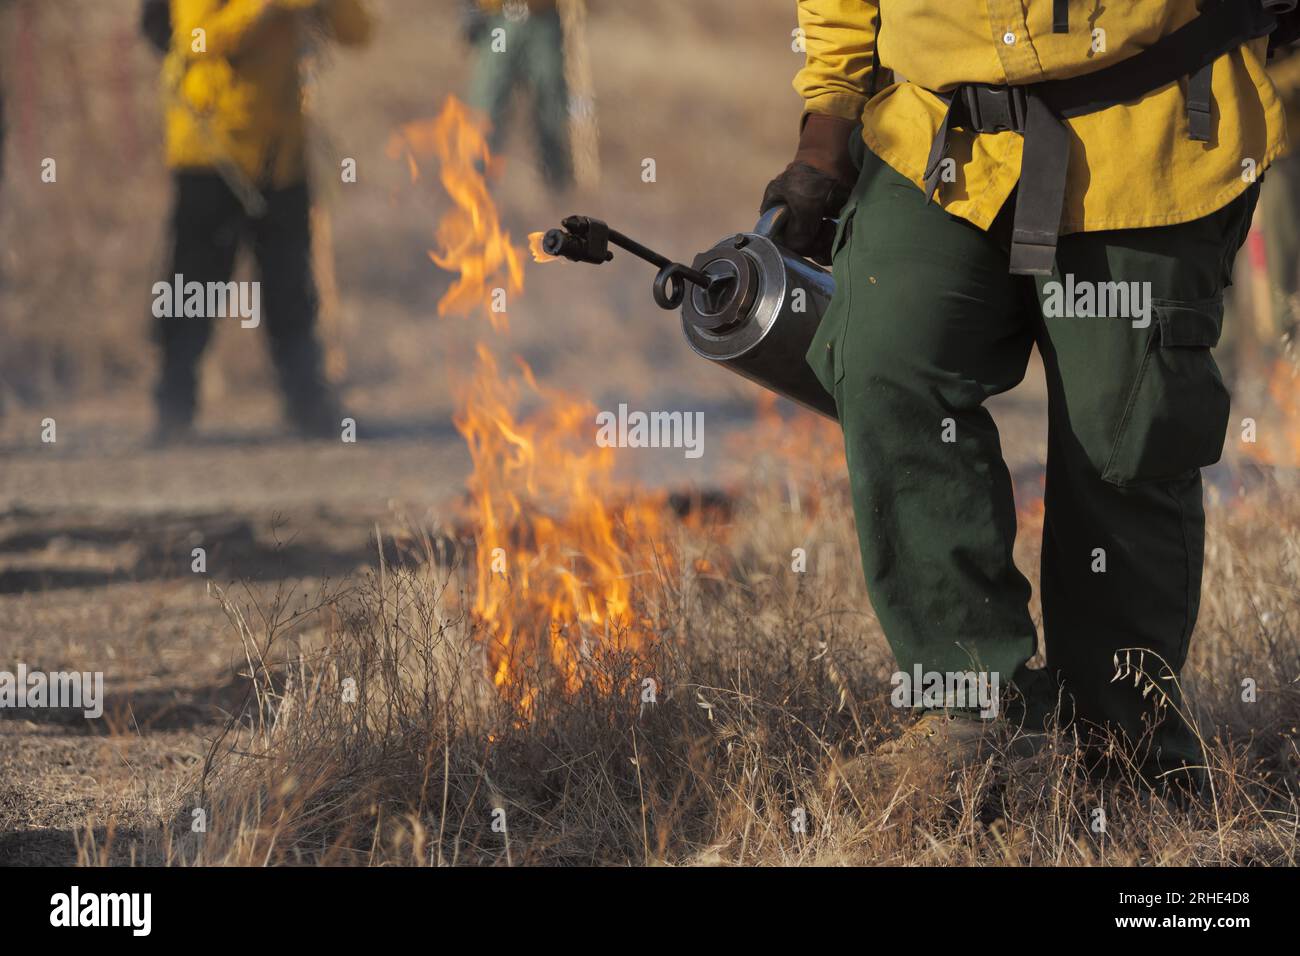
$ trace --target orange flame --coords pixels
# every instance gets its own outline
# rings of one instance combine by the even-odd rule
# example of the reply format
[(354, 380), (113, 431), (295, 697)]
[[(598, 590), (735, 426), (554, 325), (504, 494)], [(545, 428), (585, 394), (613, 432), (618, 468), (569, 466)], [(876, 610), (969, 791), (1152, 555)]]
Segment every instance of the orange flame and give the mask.
[(556, 261), (558, 257), (546, 253), (543, 248), (543, 241), (545, 236), (545, 232), (538, 231), (528, 234), (529, 250), (533, 258), (534, 262), (541, 263)]
[[(627, 494), (613, 479), (614, 450), (596, 445), (595, 408), (590, 402), (540, 385), (522, 359), (515, 375), (503, 375), (491, 349), (479, 342), (472, 377), (459, 396), (455, 425), (467, 442), (473, 466), (468, 488), (475, 549), (473, 612), (486, 629), (486, 650), (492, 678), (498, 686), (515, 688), (522, 713), (530, 713), (545, 671), (570, 693), (589, 681), (607, 681), (598, 664), (601, 648), (637, 649), (650, 639), (649, 627), (634, 608), (634, 580), (651, 569), (651, 542), (661, 526), (664, 497)], [(496, 330), (505, 330), (504, 313), (493, 311), (492, 285), (503, 280), (511, 293), (523, 290), (522, 251), (502, 228), (482, 172), (492, 165), (482, 125), (456, 100), (450, 97), (437, 119), (404, 127), (389, 144), (392, 158), (428, 151), (439, 160), (439, 179), (455, 205), (437, 225), (438, 251), (429, 255), (441, 268), (456, 272), (459, 277), (438, 304), (438, 313), (481, 313)]]
[(490, 196), (484, 172), (493, 166), (486, 138), (486, 124), (455, 97), (449, 97), (442, 112), (435, 119), (407, 124), (391, 137), (387, 149), (390, 157), (406, 156), (413, 183), (419, 180), (418, 158), (433, 156), (439, 163), (439, 181), (455, 206), (440, 220), (435, 233), (437, 248), (428, 251), (429, 258), (441, 269), (458, 273), (458, 277), (438, 304), (438, 315), (467, 314), (482, 310), (496, 331), (505, 331), (506, 322), (501, 293), (510, 296), (523, 290), (523, 251), (511, 243), (510, 234), (501, 228), (499, 216)]
[[(476, 371), (455, 423), (469, 446), (474, 471), (468, 483), (476, 526), (475, 611), (493, 627), (489, 656), (495, 682), (502, 686), (537, 667), (542, 654), (571, 692), (583, 682), (582, 664), (602, 642), (629, 649), (640, 645), (649, 638), (633, 609), (634, 548), (653, 538), (659, 528), (662, 499), (627, 497), (613, 480), (613, 449), (598, 447), (593, 440), (596, 409), (589, 402), (540, 386), (522, 360), (518, 379), (504, 379), (491, 352), (480, 343)], [(522, 419), (516, 412), (524, 389), (543, 400), (537, 410)]]

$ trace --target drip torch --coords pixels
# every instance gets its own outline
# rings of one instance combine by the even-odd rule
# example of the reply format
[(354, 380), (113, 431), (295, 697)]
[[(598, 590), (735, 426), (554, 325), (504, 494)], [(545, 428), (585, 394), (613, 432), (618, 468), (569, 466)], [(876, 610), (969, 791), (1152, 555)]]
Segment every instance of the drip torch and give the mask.
[(698, 354), (827, 417), (837, 419), (835, 404), (804, 359), (835, 288), (830, 272), (782, 248), (775, 239), (787, 209), (779, 205), (763, 214), (752, 232), (735, 233), (696, 256), (690, 266), (673, 261), (613, 229), (603, 221), (583, 216), (569, 216), (543, 236), (542, 249), (548, 255), (597, 265), (612, 259), (611, 243), (659, 268), (651, 290), (656, 304), (669, 311), (680, 308), (683, 331), (692, 349)]

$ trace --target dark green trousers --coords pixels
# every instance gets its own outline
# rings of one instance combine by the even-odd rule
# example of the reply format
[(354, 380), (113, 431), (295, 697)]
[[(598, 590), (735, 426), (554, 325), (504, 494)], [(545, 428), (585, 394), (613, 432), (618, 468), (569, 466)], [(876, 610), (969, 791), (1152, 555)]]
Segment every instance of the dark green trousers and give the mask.
[[(989, 671), (1017, 689), (1032, 721), (1061, 702), (1060, 715), (1088, 735), (1099, 728), (1124, 734), (1145, 773), (1157, 773), (1201, 760), (1193, 739), (1171, 705), (1182, 706), (1170, 678), (1182, 667), (1198, 610), (1205, 533), (1199, 468), (1219, 459), (1228, 422), (1229, 399), (1210, 351), (1222, 329), (1222, 293), (1250, 220), (1258, 187), (1209, 217), (1176, 226), (1063, 236), (1052, 278), (1008, 274), (1011, 201), (987, 233), (927, 202), (915, 186), (867, 151), (859, 182), (842, 216), (833, 263), (838, 290), (807, 356), (810, 364), (836, 400), (843, 428), (860, 546), (869, 595), (902, 671)], [(1047, 670), (1028, 671), (1024, 664), (1036, 651), (1036, 630), (1026, 607), (1031, 587), (1012, 560), (1016, 515), (1010, 478), (985, 400), (1021, 382), (1034, 344), (1043, 356), (1049, 391), (1049, 437), (1041, 575)], [(1115, 656), (1153, 677), (1159, 690), (1143, 694), (1147, 682), (1131, 674), (1115, 682)]]

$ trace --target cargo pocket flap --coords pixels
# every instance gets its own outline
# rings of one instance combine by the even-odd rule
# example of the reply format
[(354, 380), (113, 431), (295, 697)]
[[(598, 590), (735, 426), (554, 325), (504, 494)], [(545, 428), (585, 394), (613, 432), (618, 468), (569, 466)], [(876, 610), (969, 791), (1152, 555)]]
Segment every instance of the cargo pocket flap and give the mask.
[(1221, 296), (1209, 299), (1186, 301), (1171, 301), (1153, 300), (1151, 304), (1159, 327), (1161, 347), (1214, 347), (1218, 342), (1221, 334), (1223, 315), (1223, 304)]
[(1221, 333), (1223, 308), (1221, 297), (1201, 300), (1152, 300), (1151, 307), (1157, 323), (1148, 340), (1148, 346), (1116, 433), (1111, 455), (1102, 479), (1120, 485), (1143, 482), (1180, 480), (1221, 458), (1230, 412), (1230, 398), (1211, 352)]

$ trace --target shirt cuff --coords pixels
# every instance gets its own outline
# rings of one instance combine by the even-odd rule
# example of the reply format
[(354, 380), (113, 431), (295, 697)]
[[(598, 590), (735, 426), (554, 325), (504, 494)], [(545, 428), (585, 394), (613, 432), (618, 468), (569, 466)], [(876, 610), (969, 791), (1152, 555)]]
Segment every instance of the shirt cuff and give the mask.
[(855, 122), (859, 122), (868, 97), (863, 95), (844, 92), (821, 93), (805, 100), (805, 110), (810, 113), (817, 113), (840, 117)]

